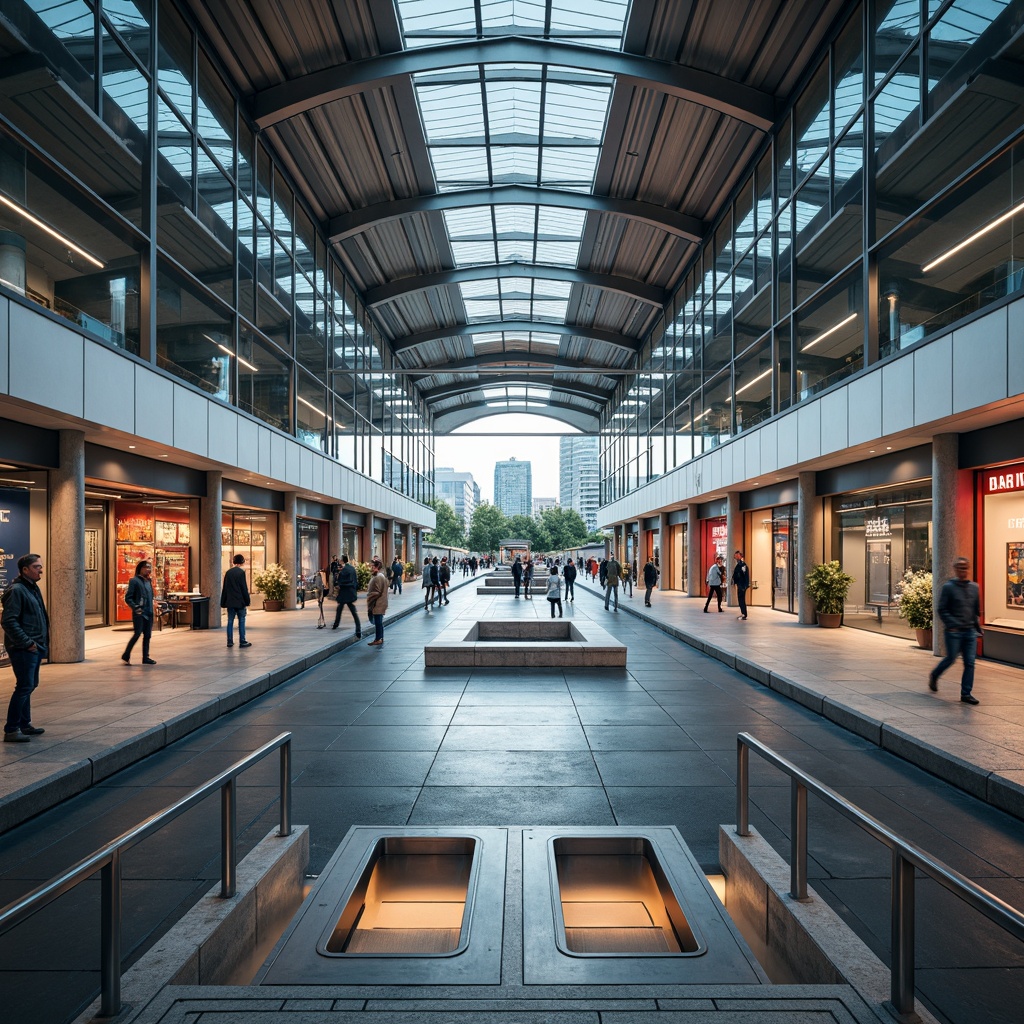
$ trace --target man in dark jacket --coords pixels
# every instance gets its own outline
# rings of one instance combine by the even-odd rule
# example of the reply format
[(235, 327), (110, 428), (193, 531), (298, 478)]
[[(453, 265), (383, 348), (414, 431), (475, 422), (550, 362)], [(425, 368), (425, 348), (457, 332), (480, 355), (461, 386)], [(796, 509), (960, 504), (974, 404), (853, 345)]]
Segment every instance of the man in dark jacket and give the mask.
[(569, 558), (564, 568), (562, 573), (566, 589), (566, 598), (568, 602), (574, 603), (574, 583), (577, 576), (577, 571), (572, 558)]
[(511, 568), (511, 572), (513, 580), (515, 591), (514, 595), (517, 600), (520, 596), (520, 591), (523, 575), (523, 567), (520, 557), (516, 556)]
[(233, 567), (226, 572), (222, 583), (221, 607), (227, 610), (227, 647), (233, 647), (233, 631), (234, 621), (237, 615), (240, 649), (253, 646), (246, 638), (246, 620), (247, 608), (250, 604), (250, 594), (243, 565), (245, 561), (243, 554), (236, 554), (233, 559)]
[(643, 576), (645, 588), (645, 606), (651, 607), (651, 599), (652, 591), (657, 583), (659, 573), (652, 559), (648, 559), (643, 570)]
[(955, 576), (944, 583), (939, 596), (938, 615), (945, 628), (946, 657), (929, 674), (929, 689), (937, 692), (939, 678), (946, 669), (950, 667), (959, 655), (963, 656), (964, 667), (961, 682), (961, 702), (973, 705), (981, 703), (972, 694), (977, 646), (977, 638), (982, 635), (980, 623), (980, 593), (978, 585), (969, 579), (970, 561), (961, 556), (954, 561)]
[(451, 575), (447, 555), (441, 559), (438, 569), (438, 575), (440, 590), (440, 599), (439, 603), (446, 605), (451, 604), (447, 596)]
[(740, 610), (739, 620), (747, 620), (746, 592), (750, 585), (750, 574), (748, 565), (744, 560), (742, 551), (738, 550), (734, 552), (735, 564), (732, 580), (737, 590), (737, 597)]
[(341, 567), (337, 573), (334, 582), (337, 589), (337, 609), (332, 629), (339, 628), (342, 611), (346, 606), (351, 611), (355, 624), (355, 635), (357, 639), (361, 638), (361, 623), (356, 606), (358, 587), (358, 579), (354, 566), (350, 565), (348, 555), (344, 553), (341, 557)]
[(31, 722), (31, 693), (38, 686), (40, 665), (49, 648), (49, 623), (42, 595), (37, 584), (43, 573), (41, 555), (28, 553), (17, 560), (19, 575), (2, 596), (2, 624), (5, 647), (15, 675), (16, 684), (9, 706), (4, 731), (4, 742), (26, 742), (32, 736), (44, 734), (45, 729), (34, 727)]

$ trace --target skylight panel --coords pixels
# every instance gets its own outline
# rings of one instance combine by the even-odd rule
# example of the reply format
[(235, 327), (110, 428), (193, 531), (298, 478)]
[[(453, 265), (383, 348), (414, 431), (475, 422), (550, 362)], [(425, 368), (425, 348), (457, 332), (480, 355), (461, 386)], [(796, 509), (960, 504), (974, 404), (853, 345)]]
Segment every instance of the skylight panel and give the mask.
[(500, 146), (491, 148), (491, 155), (494, 184), (512, 184), (523, 183), (536, 184), (538, 177), (538, 151), (536, 147), (526, 146)]
[(441, 190), (461, 187), (485, 185), (489, 184), (489, 171), (487, 157), (487, 149), (483, 147), (464, 147), (445, 148), (431, 147), (430, 153), (438, 186)]
[(485, 133), (483, 99), (478, 83), (465, 84), (437, 85), (422, 85), (416, 88), (428, 144), (454, 140), (473, 142), (478, 145), (483, 144)]
[[(443, 211), (443, 215), (450, 237), (456, 239), (484, 234), (489, 234), (493, 231), (492, 208), (487, 206), (475, 206)], [(495, 212), (508, 208), (494, 207)]]
[(540, 179), (543, 186), (583, 189), (589, 191), (593, 185), (599, 151), (598, 147), (587, 148), (579, 147), (543, 147)]
[(561, 266), (576, 267), (579, 258), (580, 242), (579, 239), (572, 241), (556, 241), (538, 240), (536, 247), (536, 262), (546, 264)]
[[(629, 0), (551, 0), (551, 35), (569, 33), (592, 45), (620, 46)], [(578, 35), (582, 29), (584, 34)]]
[(488, 81), (485, 87), (489, 128), (492, 142), (501, 140), (502, 136), (511, 136), (510, 141), (518, 141), (535, 145), (539, 142), (542, 93), (541, 82)]
[(472, 241), (468, 242), (454, 241), (451, 245), (456, 264), (460, 267), (492, 263), (494, 257), (494, 244), (490, 241)]
[(473, 300), (464, 302), (469, 322), (483, 322), (498, 319), (500, 315), (500, 303), (496, 300)]
[(562, 139), (588, 139), (596, 145), (602, 141), (611, 89), (611, 79), (608, 80), (605, 86), (588, 86), (554, 83), (549, 84), (546, 91), (544, 137), (547, 142)]
[(517, 232), (532, 236), (534, 232), (537, 213), (537, 207), (520, 205), (498, 205), (493, 208), (498, 234), (502, 235)]

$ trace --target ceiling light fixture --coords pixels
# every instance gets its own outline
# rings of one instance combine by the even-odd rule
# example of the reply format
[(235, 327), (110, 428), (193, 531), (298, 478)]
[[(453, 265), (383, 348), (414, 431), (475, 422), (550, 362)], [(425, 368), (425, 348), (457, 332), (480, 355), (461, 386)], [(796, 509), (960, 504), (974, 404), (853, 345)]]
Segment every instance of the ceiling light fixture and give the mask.
[(979, 229), (955, 246), (925, 265), (921, 269), (922, 273), (926, 273), (1017, 214), (1024, 211), (1024, 202), (1021, 202), (988, 224)]
[(853, 312), (845, 318), (826, 331), (819, 335), (800, 350), (806, 352), (823, 340), (837, 331), (858, 317), (858, 312)]
[(72, 242), (65, 236), (61, 234), (18, 204), (14, 202), (5, 195), (0, 192), (0, 202), (41, 230), (48, 234), (70, 250), (80, 255), (99, 269), (104, 269), (105, 264)]
[(201, 335), (230, 357), (236, 358), (240, 364), (252, 372), (259, 372), (258, 367), (252, 364), (240, 356), (236, 356), (231, 350), (208, 335)]
[(748, 383), (736, 391), (737, 396), (741, 394), (772, 373), (772, 368), (770, 368), (760, 374)]

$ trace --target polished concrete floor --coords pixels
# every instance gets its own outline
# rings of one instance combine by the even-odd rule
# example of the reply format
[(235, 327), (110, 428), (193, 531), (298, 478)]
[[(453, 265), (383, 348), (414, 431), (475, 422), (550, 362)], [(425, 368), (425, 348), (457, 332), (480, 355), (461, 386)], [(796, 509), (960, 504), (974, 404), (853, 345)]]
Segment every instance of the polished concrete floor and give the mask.
[[(293, 732), (294, 821), (311, 825), (311, 872), (318, 872), (352, 824), (421, 825), (675, 825), (705, 870), (717, 870), (717, 825), (735, 820), (735, 733), (746, 729), (932, 853), (1016, 906), (1024, 906), (1024, 825), (627, 613), (606, 613), (595, 595), (581, 586), (566, 616), (593, 619), (630, 647), (627, 670), (555, 670), (532, 667), (526, 650), (519, 668), (448, 672), (423, 668), (422, 646), (455, 617), (549, 615), (546, 602), (454, 595), (450, 607), (427, 614), (420, 611), (389, 625), (383, 649), (355, 645), (180, 741), (0, 837), (0, 904), (25, 892), (285, 729)], [(918, 983), (920, 996), (939, 1018), (963, 1024), (1019, 1021), (1024, 978), (1020, 946), (923, 879), (918, 886)], [(98, 881), (64, 897), (0, 943), (5, 1019), (32, 1024), (59, 1024), (88, 1002), (98, 983)], [(219, 873), (218, 801), (211, 800), (129, 854), (125, 866), (126, 949), (135, 958), (212, 883)], [(867, 837), (811, 800), (811, 883), (885, 961), (888, 957), (888, 853)], [(751, 822), (782, 851), (788, 846), (789, 788), (783, 776), (753, 760)], [(276, 821), (276, 759), (269, 760), (241, 780), (238, 817), (247, 848)], [(707, 624), (726, 642), (738, 625), (724, 615)]]

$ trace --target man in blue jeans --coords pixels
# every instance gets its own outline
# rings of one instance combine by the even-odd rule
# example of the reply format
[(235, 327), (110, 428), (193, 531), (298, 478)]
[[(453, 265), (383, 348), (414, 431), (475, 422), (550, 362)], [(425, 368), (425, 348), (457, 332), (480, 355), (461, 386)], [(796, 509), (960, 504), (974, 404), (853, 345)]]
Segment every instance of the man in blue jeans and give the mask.
[(961, 683), (961, 702), (972, 705), (981, 703), (972, 694), (977, 646), (977, 638), (982, 635), (980, 623), (980, 594), (978, 585), (969, 579), (970, 562), (966, 557), (958, 557), (953, 564), (955, 575), (944, 584), (940, 593), (938, 613), (945, 629), (946, 656), (929, 674), (929, 689), (934, 692), (938, 690), (938, 680), (942, 673), (953, 664), (959, 654), (963, 656), (964, 667)]
[(2, 596), (3, 611), (0, 620), (3, 630), (4, 642), (15, 676), (16, 686), (9, 705), (3, 739), (7, 742), (24, 742), (35, 736), (43, 734), (45, 730), (33, 726), (31, 720), (31, 693), (38, 685), (41, 660), (48, 654), (49, 643), (48, 630), (49, 623), (42, 595), (38, 587), (43, 571), (41, 556), (37, 554), (26, 554), (17, 560), (19, 574)]

